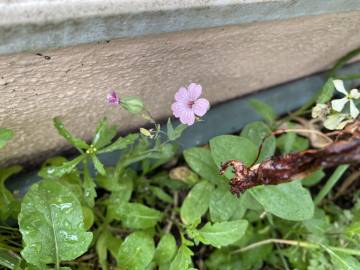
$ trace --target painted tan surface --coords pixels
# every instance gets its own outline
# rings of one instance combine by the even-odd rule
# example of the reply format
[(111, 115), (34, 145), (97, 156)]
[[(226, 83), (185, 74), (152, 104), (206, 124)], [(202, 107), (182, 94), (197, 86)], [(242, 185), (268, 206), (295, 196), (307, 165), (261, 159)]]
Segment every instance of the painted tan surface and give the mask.
[(138, 95), (144, 99), (150, 110), (158, 120), (171, 114), (170, 107), (175, 92), (179, 86), (194, 82), (202, 83), (204, 90), (204, 94), (213, 104), (240, 96), (250, 92), (304, 76), (327, 68), (339, 57), (360, 45), (360, 12), (305, 17), (283, 21), (264, 22), (245, 25), (168, 34), (132, 39), (114, 40), (110, 42), (78, 46), (41, 52), (43, 56), (27, 53), (0, 57), (0, 126), (13, 129), (17, 135), (1, 154), (0, 163), (26, 162), (37, 163), (43, 158), (68, 147), (66, 143), (53, 128), (51, 119), (56, 116), (61, 116), (66, 126), (78, 136), (89, 139), (99, 118), (106, 116), (121, 127), (122, 132), (138, 126), (142, 122), (119, 109), (106, 105), (105, 97), (109, 89), (113, 88), (119, 91), (120, 95)]

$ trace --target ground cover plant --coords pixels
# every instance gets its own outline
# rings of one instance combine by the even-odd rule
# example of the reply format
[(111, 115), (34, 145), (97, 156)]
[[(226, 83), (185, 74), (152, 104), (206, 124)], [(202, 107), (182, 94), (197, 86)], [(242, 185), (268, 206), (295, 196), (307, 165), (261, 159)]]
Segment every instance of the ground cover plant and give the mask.
[[(237, 134), (216, 136), (207, 145), (190, 148), (179, 154), (176, 141), (185, 129), (197, 124), (210, 108), (209, 102), (202, 96), (202, 86), (194, 83), (179, 89), (171, 107), (174, 115), (182, 123), (175, 126), (170, 118), (163, 129), (153, 118), (141, 99), (136, 97), (123, 97), (113, 90), (107, 97), (107, 103), (148, 120), (152, 126), (116, 139), (118, 127), (109, 125), (106, 119), (100, 120), (91, 143), (76, 137), (63, 125), (60, 118), (53, 119), (55, 128), (79, 152), (75, 158), (54, 157), (46, 161), (39, 171), (40, 181), (32, 185), (23, 198), (6, 188), (5, 182), (11, 176), (21, 171), (20, 165), (0, 169), (0, 265), (6, 269), (26, 270), (67, 269), (122, 269), (137, 270), (146, 269), (177, 270), (200, 269), (220, 270), (243, 269), (296, 269), (301, 270), (360, 269), (360, 200), (359, 191), (360, 135), (359, 116), (360, 94), (357, 89), (346, 90), (344, 83), (360, 77), (357, 73), (340, 77), (337, 70), (360, 51), (356, 49), (340, 60), (331, 71), (328, 79), (317, 95), (296, 112), (280, 117), (266, 104), (258, 100), (252, 100), (251, 105), (264, 120), (249, 123)], [(100, 154), (119, 151), (116, 166), (106, 167), (99, 158)], [(0, 131), (0, 149), (12, 138), (13, 132), (3, 127)]]

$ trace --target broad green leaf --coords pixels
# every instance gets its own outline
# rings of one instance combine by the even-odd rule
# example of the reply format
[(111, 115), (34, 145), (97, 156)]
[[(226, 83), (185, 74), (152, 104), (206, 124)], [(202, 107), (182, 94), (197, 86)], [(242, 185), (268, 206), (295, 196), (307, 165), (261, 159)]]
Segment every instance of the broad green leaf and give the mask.
[(155, 248), (153, 239), (147, 234), (145, 232), (137, 231), (127, 236), (123, 243), (122, 243), (118, 252), (117, 260), (118, 262), (118, 266), (123, 269), (132, 270), (143, 270), (149, 265), (153, 258), (155, 253)]
[(218, 223), (213, 223), (215, 224), (208, 223), (203, 227), (199, 230), (200, 236), (200, 240), (205, 244), (209, 244), (218, 248), (232, 244), (242, 238), (247, 228), (248, 224), (247, 220), (238, 220), (234, 221), (230, 221)]
[(22, 168), (19, 166), (12, 166), (12, 167), (0, 169), (0, 220), (5, 221), (10, 217), (17, 218), (17, 217), (19, 210), (19, 204), (12, 193), (9, 191), (5, 185), (5, 181), (12, 175), (19, 172)]
[(154, 260), (158, 265), (165, 264), (171, 262), (171, 261), (175, 255), (177, 250), (176, 241), (173, 235), (169, 233), (165, 233), (161, 238), (156, 248)]
[(58, 264), (64, 260), (72, 260), (86, 252), (92, 239), (92, 233), (84, 231), (83, 215), (80, 203), (74, 194), (67, 188), (58, 182), (51, 180), (44, 180), (33, 185), (25, 196), (21, 205), (21, 211), (19, 215), (19, 223), (20, 231), (23, 237), (24, 244), (24, 248), (21, 253), (23, 257), (28, 263), (40, 266), (53, 263)]
[(183, 132), (187, 127), (188, 126), (184, 124), (180, 124), (174, 129), (171, 122), (171, 120), (169, 117), (167, 124), (167, 135), (169, 140), (172, 141), (176, 140), (181, 137), (181, 136)]
[(295, 181), (283, 184), (275, 185), (259, 186), (251, 189), (250, 192), (259, 203), (263, 206), (266, 211), (275, 215), (281, 218), (288, 220), (299, 221), (309, 219), (313, 216), (314, 212), (314, 204), (312, 200), (311, 196), (308, 190), (302, 187), (300, 181)]
[(269, 123), (271, 124), (272, 123), (275, 121), (277, 116), (274, 110), (269, 105), (264, 102), (257, 99), (251, 99), (249, 103), (252, 108)]
[(106, 173), (104, 166), (101, 162), (97, 157), (96, 155), (92, 155), (91, 157), (95, 168), (101, 175), (105, 175)]
[(116, 127), (114, 126), (109, 127), (108, 123), (106, 118), (103, 118), (100, 122), (96, 130), (96, 133), (93, 139), (92, 144), (98, 149), (99, 149), (111, 143), (112, 138), (113, 139), (116, 134)]
[(0, 149), (4, 147), (7, 142), (13, 137), (13, 132), (11, 130), (3, 128), (0, 128)]
[[(218, 136), (210, 140), (210, 144), (211, 152), (213, 158), (217, 166), (220, 167), (222, 163), (231, 160), (239, 160), (243, 162), (246, 166), (250, 166), (254, 163), (257, 156), (257, 147), (248, 139), (243, 137), (231, 135), (221, 135), (223, 136)], [(233, 174), (228, 170), (225, 175), (226, 177), (231, 178)]]
[(274, 155), (276, 148), (276, 141), (275, 137), (271, 134), (271, 130), (267, 125), (260, 121), (256, 121), (246, 125), (241, 132), (241, 136), (247, 138), (254, 143), (254, 144), (260, 151), (259, 158), (258, 156), (257, 162), (261, 162), (265, 159)]
[(185, 160), (192, 170), (199, 174), (203, 178), (215, 184), (222, 183), (226, 183), (226, 178), (220, 175), (218, 168), (215, 163), (212, 157), (209, 149), (197, 147), (187, 149), (183, 152)]
[(232, 217), (238, 206), (238, 200), (229, 190), (229, 188), (225, 188), (219, 187), (211, 193), (211, 195), (209, 205), (209, 209), (211, 220), (214, 222), (218, 222), (227, 221)]
[(80, 162), (84, 160), (85, 157), (82, 155), (70, 161), (64, 162), (62, 165), (58, 166), (46, 166), (41, 169), (38, 174), (40, 176), (44, 178), (59, 178), (66, 174), (71, 173)]
[(210, 196), (214, 188), (213, 185), (206, 181), (201, 181), (195, 185), (187, 195), (181, 207), (180, 213), (181, 219), (185, 225), (192, 224), (197, 224), (200, 222), (202, 215), (204, 215), (208, 209), (209, 206)]
[(123, 191), (131, 189), (130, 190), (132, 191), (133, 187), (133, 181), (137, 176), (136, 172), (132, 169), (128, 168), (122, 171), (118, 177), (118, 179), (116, 175), (115, 170), (113, 167), (107, 167), (106, 169), (106, 173), (107, 174), (103, 175), (98, 174), (96, 177), (96, 181), (99, 186), (109, 191)]
[(330, 101), (334, 95), (335, 87), (333, 81), (335, 79), (330, 77), (325, 83), (320, 91), (320, 93), (317, 99), (317, 103), (324, 104)]
[(192, 262), (191, 257), (193, 254), (193, 253), (187, 246), (183, 245), (181, 245), (174, 259), (171, 263), (169, 270), (188, 270), (190, 266), (191, 268)]
[(142, 204), (138, 203), (128, 203), (124, 204), (116, 210), (116, 218), (122, 221), (123, 225), (126, 227), (136, 229), (144, 229), (153, 227), (161, 220), (163, 216), (161, 212), (152, 208), (150, 208)]
[(97, 152), (99, 153), (103, 153), (112, 152), (116, 150), (121, 150), (126, 148), (130, 145), (135, 143), (139, 136), (138, 134), (130, 134), (125, 137), (121, 137), (119, 138), (113, 143), (108, 146), (107, 146), (99, 151)]
[(64, 125), (60, 119), (61, 118), (55, 117), (53, 120), (54, 125), (60, 135), (64, 137), (71, 145), (75, 146), (78, 150), (85, 149), (89, 148), (89, 145), (83, 140), (72, 135), (64, 126)]
[(285, 134), (284, 134), (277, 138), (277, 146), (283, 154), (284, 154), (292, 152), (296, 152), (305, 150), (309, 148), (309, 143), (308, 139), (302, 137), (297, 135), (293, 132), (289, 132)]

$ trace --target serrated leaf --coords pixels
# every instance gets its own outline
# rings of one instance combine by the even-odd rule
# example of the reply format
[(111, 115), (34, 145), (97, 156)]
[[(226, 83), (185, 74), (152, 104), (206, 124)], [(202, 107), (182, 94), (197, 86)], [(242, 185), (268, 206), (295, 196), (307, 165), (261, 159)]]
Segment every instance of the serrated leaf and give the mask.
[(135, 143), (139, 136), (138, 134), (130, 134), (125, 137), (121, 137), (119, 138), (113, 143), (108, 146), (107, 146), (99, 151), (97, 152), (99, 153), (103, 153), (112, 152), (116, 150), (121, 150), (126, 148), (130, 145)]
[(214, 188), (213, 185), (206, 181), (201, 181), (195, 185), (187, 195), (181, 207), (180, 212), (180, 216), (183, 223), (187, 225), (190, 224), (197, 224), (200, 222), (202, 215), (204, 215), (208, 209), (209, 206), (210, 196)]
[(238, 206), (238, 199), (232, 194), (231, 193), (228, 188), (223, 188), (219, 187), (211, 193), (211, 195), (209, 205), (209, 209), (211, 220), (214, 222), (218, 222), (227, 221), (232, 217)]
[(80, 149), (85, 149), (89, 148), (89, 145), (83, 140), (72, 135), (65, 127), (60, 118), (56, 117), (53, 120), (54, 125), (60, 135), (64, 137), (69, 143), (75, 147), (80, 151), (82, 150)]
[(244, 235), (248, 225), (248, 222), (245, 220), (238, 220), (234, 221), (229, 221), (218, 223), (213, 223), (215, 224), (208, 223), (203, 227), (199, 231), (200, 237), (200, 241), (205, 244), (209, 244), (218, 248), (223, 246), (227, 246), (239, 240)]
[(19, 204), (12, 193), (9, 191), (5, 185), (5, 181), (12, 175), (17, 173), (22, 170), (21, 166), (12, 166), (12, 167), (0, 169), (0, 220), (5, 221), (10, 217), (12, 217), (16, 218), (18, 214), (19, 210)]
[(21, 253), (23, 257), (28, 263), (40, 266), (52, 263), (58, 264), (64, 260), (72, 260), (83, 254), (87, 249), (92, 239), (92, 233), (84, 231), (83, 215), (80, 203), (74, 194), (67, 188), (58, 182), (51, 180), (44, 180), (33, 185), (25, 196), (21, 205), (21, 211), (19, 217), (19, 225), (25, 246)]
[(249, 103), (252, 108), (261, 116), (262, 116), (264, 120), (271, 124), (275, 121), (277, 116), (275, 112), (272, 108), (271, 106), (260, 100), (256, 99), (252, 99)]
[(90, 175), (87, 161), (85, 161), (84, 164), (84, 177), (82, 186), (84, 193), (84, 200), (88, 205), (90, 208), (94, 207), (95, 203), (95, 199), (97, 195), (96, 190), (96, 185), (93, 179)]
[(116, 127), (114, 126), (109, 126), (106, 118), (103, 118), (98, 125), (97, 129), (94, 137), (92, 143), (97, 149), (99, 149), (111, 143), (112, 140), (116, 134)]
[(249, 190), (256, 200), (263, 206), (266, 211), (275, 215), (281, 218), (288, 220), (298, 221), (305, 220), (312, 218), (314, 211), (314, 204), (310, 194), (308, 190), (302, 187), (300, 181), (293, 181), (293, 182), (276, 185), (258, 186)]
[(118, 267), (129, 270), (141, 270), (145, 269), (147, 265), (149, 265), (152, 260), (154, 256), (155, 250), (154, 242), (152, 238), (144, 232), (138, 231), (137, 232), (131, 233), (124, 241), (121, 245), (117, 255)]
[(10, 129), (0, 128), (0, 149), (4, 147), (7, 142), (13, 137), (13, 131), (9, 130)]
[(185, 160), (192, 170), (199, 174), (203, 178), (210, 181), (215, 184), (222, 183), (226, 183), (226, 178), (220, 175), (218, 168), (215, 163), (212, 157), (210, 150), (205, 148), (196, 147), (192, 148), (186, 149), (183, 153)]
[(183, 245), (181, 245), (174, 259), (170, 265), (170, 266), (169, 270), (188, 270), (188, 269), (192, 264), (191, 255), (192, 257), (193, 253), (187, 246)]
[(173, 235), (169, 233), (165, 233), (161, 238), (156, 248), (154, 260), (159, 265), (168, 263), (172, 260), (175, 255), (177, 250), (176, 241)]
[(129, 228), (136, 229), (144, 229), (153, 227), (161, 220), (163, 216), (161, 212), (152, 208), (151, 208), (139, 203), (128, 203), (124, 204), (116, 210), (115, 217), (120, 220), (121, 220), (124, 226)]

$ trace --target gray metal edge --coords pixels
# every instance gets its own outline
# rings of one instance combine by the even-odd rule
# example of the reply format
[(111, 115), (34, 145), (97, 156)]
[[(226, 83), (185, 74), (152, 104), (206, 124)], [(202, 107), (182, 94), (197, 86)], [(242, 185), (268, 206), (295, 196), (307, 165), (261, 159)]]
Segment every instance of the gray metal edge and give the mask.
[(147, 35), (223, 26), (274, 20), (282, 20), (302, 16), (308, 16), (355, 11), (360, 11), (360, 0), (183, 0), (179, 1), (171, 0), (37, 0), (0, 0), (0, 54), (6, 54), (27, 51), (32, 51), (63, 47), (80, 44), (99, 42), (119, 38), (129, 38)]
[[(212, 138), (219, 135), (235, 133), (240, 131), (246, 124), (260, 119), (259, 114), (258, 116), (248, 103), (251, 99), (255, 98), (267, 103), (275, 110), (278, 115), (283, 115), (300, 107), (310, 99), (322, 86), (326, 79), (325, 73), (323, 72), (300, 79), (276, 86), (251, 94), (244, 96), (213, 106), (203, 119), (204, 121), (196, 124), (185, 131), (182, 137), (178, 140), (181, 150), (192, 147), (206, 144)], [(40, 180), (36, 171), (31, 171), (11, 178), (7, 183), (8, 187), (12, 190), (18, 190), (21, 195), (25, 193), (28, 187), (35, 182)], [(100, 160), (107, 166), (114, 166), (116, 162), (121, 156), (121, 152), (114, 152), (112, 153), (99, 155)], [(360, 62), (346, 66), (338, 74), (349, 74), (360, 73)], [(353, 83), (349, 87), (359, 86), (360, 80), (351, 82)], [(175, 126), (180, 123), (177, 121), (173, 121)]]

